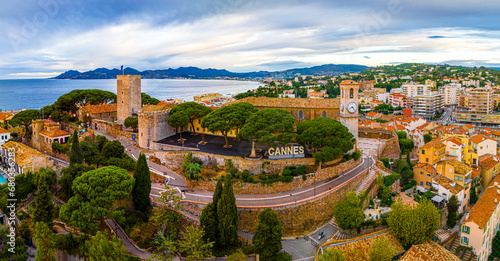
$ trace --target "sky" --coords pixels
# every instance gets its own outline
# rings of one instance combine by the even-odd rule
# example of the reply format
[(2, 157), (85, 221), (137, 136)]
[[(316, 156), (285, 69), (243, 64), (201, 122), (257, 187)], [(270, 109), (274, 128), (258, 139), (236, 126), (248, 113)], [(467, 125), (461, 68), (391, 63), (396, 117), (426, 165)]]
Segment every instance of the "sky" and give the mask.
[(122, 65), (140, 70), (175, 68), (183, 66), (224, 69), (235, 72), (274, 71), (325, 64), (358, 64), (372, 66), (407, 62), (430, 63), (444, 63), (469, 66), (500, 67), (500, 19), (498, 15), (500, 1), (471, 0), (354, 0), (344, 1), (332, 0), (284, 1), (268, 0), (264, 1), (244, 0), (184, 0), (180, 1), (152, 0), (134, 1), (130, 0), (110, 1), (84, 0), (25, 0), (21, 1), (5, 1), (0, 9), (0, 79), (45, 78), (54, 76), (68, 70), (87, 71), (102, 67), (118, 68)]

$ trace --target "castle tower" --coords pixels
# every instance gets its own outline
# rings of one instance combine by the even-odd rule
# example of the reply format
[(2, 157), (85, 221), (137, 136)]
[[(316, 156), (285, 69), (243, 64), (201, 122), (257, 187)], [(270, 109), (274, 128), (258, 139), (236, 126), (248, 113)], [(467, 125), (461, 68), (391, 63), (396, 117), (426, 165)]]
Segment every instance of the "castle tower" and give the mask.
[(136, 116), (141, 109), (141, 75), (117, 75), (117, 119), (119, 123), (124, 123), (125, 119), (132, 116)]
[(357, 145), (358, 135), (358, 95), (360, 84), (354, 81), (349, 80), (345, 80), (340, 83), (340, 120), (342, 124), (348, 128), (350, 132), (354, 135)]
[(32, 120), (32, 130), (33, 130), (31, 142), (31, 146), (39, 150), (41, 150), (41, 148), (40, 141), (41, 143), (40, 136), (40, 131), (41, 133), (44, 129), (44, 120), (42, 119), (35, 119), (37, 120)]

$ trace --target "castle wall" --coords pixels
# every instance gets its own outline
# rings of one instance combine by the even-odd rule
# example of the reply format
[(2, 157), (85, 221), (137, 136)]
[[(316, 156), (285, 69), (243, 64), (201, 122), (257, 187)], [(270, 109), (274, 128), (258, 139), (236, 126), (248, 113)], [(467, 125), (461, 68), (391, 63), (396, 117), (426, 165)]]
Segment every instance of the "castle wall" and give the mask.
[(141, 100), (141, 75), (117, 75), (117, 119), (119, 123), (123, 123), (127, 117), (129, 117), (134, 114), (138, 114), (142, 107)]
[(138, 116), (138, 123), (139, 127), (138, 131), (139, 139), (139, 147), (143, 148), (158, 149), (158, 144), (153, 143), (167, 137), (176, 134), (175, 129), (171, 127), (167, 124), (167, 120), (169, 115), (169, 110), (163, 110), (161, 111), (141, 112)]

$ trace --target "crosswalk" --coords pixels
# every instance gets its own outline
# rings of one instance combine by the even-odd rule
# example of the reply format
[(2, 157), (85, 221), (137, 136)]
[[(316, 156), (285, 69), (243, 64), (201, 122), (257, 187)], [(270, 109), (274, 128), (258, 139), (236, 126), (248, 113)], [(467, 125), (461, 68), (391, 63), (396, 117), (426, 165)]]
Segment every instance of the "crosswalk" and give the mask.
[(329, 222), (330, 224), (334, 226), (337, 230), (334, 234), (330, 239), (333, 240), (341, 240), (353, 238), (351, 237), (353, 236), (343, 233), (336, 222), (335, 223), (335, 218), (332, 218)]

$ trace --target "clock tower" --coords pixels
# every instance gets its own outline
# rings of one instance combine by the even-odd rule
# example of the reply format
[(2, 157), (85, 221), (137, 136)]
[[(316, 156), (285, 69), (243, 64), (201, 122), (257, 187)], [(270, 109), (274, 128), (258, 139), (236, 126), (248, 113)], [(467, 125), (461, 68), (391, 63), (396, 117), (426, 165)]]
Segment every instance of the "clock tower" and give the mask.
[(340, 83), (340, 122), (350, 130), (356, 140), (356, 148), (358, 137), (358, 95), (360, 84), (354, 81), (350, 80), (345, 80)]

